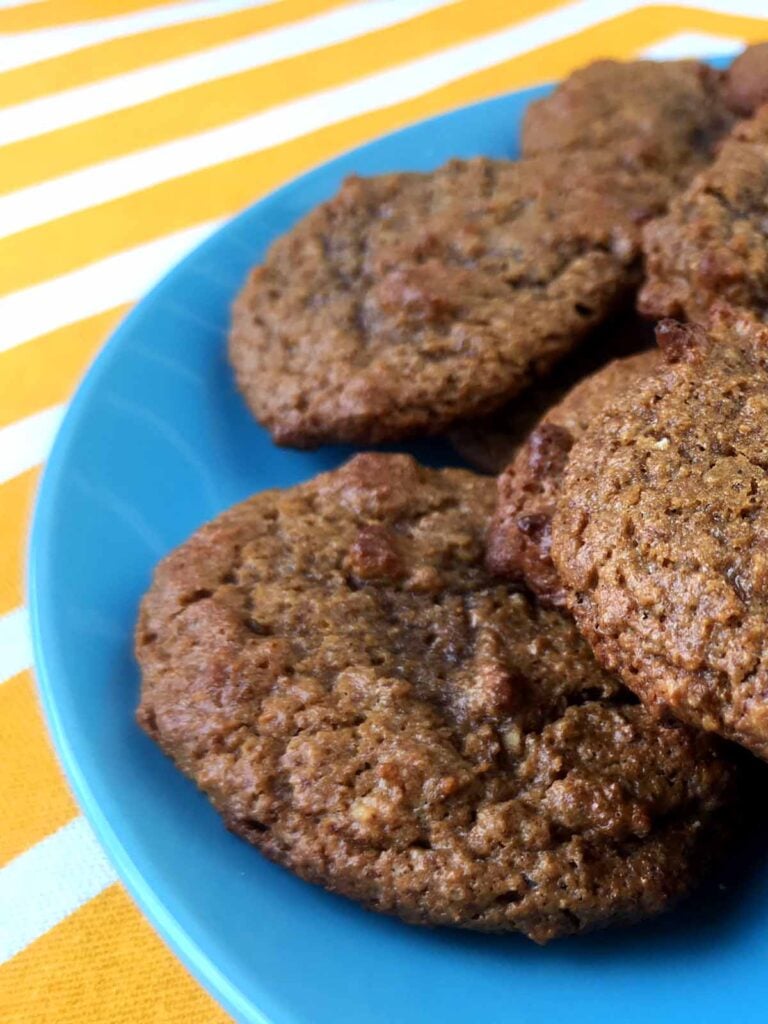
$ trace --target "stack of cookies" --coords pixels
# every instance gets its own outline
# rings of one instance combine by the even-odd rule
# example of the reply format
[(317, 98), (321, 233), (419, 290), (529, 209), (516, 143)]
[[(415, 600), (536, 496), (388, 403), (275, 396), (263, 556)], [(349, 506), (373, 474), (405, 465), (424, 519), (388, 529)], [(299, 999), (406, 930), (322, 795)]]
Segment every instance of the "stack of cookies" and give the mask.
[(520, 161), (456, 160), (432, 172), (354, 178), (274, 244), (235, 302), (229, 352), (243, 397), (278, 444), (306, 447), (337, 441), (366, 445), (446, 432), (476, 470), (424, 468), (407, 455), (365, 451), (340, 468), (290, 489), (262, 492), (219, 516), (161, 562), (141, 609), (135, 642), (143, 677), (139, 723), (207, 794), (232, 830), (302, 877), (407, 921), (522, 933), (538, 941), (656, 914), (684, 895), (738, 831), (740, 793), (757, 757), (768, 758), (768, 108), (768, 45), (748, 49), (725, 74), (694, 61), (622, 64), (604, 61), (577, 72), (527, 112)]

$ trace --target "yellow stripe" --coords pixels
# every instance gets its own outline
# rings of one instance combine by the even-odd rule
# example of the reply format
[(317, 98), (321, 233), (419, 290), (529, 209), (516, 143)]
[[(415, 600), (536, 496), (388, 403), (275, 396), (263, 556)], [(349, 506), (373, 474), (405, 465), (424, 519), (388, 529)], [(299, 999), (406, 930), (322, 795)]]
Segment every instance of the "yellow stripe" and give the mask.
[[(14, 244), (0, 251), (0, 267), (11, 258), (38, 261), (54, 273), (131, 244), (165, 232), (231, 209), (309, 166), (369, 137), (444, 109), (549, 77), (556, 77), (597, 56), (625, 56), (676, 31), (696, 30), (755, 39), (765, 36), (766, 22), (656, 7), (621, 18), (507, 64), (467, 78), (414, 101), (318, 132), (306, 139), (212, 169), (89, 212), (65, 220), (30, 233), (37, 241), (29, 251)], [(225, 1024), (229, 1019), (193, 982), (155, 936), (120, 888), (114, 885), (1, 968), (2, 1018), (12, 1024), (111, 1024), (117, 1018), (151, 1024)], [(12, 824), (12, 835), (0, 853), (8, 857), (68, 820), (73, 809), (45, 742), (28, 675), (24, 674), (0, 688), (0, 743), (11, 752), (12, 780), (0, 789), (0, 818)], [(54, 333), (0, 356), (0, 381), (11, 368), (21, 373), (19, 396), (0, 396), (0, 412), (7, 422), (63, 398), (78, 371), (84, 367), (114, 312)], [(10, 103), (163, 58), (147, 55), (144, 43), (162, 36), (166, 47), (213, 45), (210, 29), (225, 18), (196, 27), (195, 44), (189, 44), (184, 26), (145, 35), (138, 47), (135, 40), (121, 41), (114, 51), (128, 62), (123, 69), (102, 56), (113, 44), (92, 48), (92, 66), (67, 58), (41, 63), (44, 75), (62, 74), (37, 83), (32, 68), (0, 77), (0, 103)], [(0, 562), (0, 610), (9, 610), (19, 600), (20, 559), (27, 507), (36, 475), (34, 471), (6, 484), (0, 492), (6, 523), (2, 551), (14, 550), (14, 562)], [(72, 262), (47, 261), (40, 246), (72, 247)], [(297, 66), (297, 78), (316, 90), (312, 55)], [(12, 100), (4, 90), (6, 79), (16, 88), (33, 90)], [(486, 5), (474, 4), (468, 21), (484, 11)], [(5, 590), (11, 575), (16, 579), (15, 597)], [(96, 246), (85, 244), (90, 231), (96, 232)], [(48, 798), (62, 803), (46, 807)], [(375, 70), (370, 60), (363, 70)]]
[(0, 106), (8, 106), (177, 57), (232, 40), (248, 34), (276, 27), (341, 5), (345, 0), (276, 0), (267, 6), (221, 16), (205, 21), (199, 21), (162, 28), (129, 37), (112, 40), (4, 73), (0, 77)]
[(523, 58), (532, 70), (541, 62), (543, 73), (526, 78), (525, 82), (559, 79), (578, 67), (601, 58), (629, 59), (645, 48), (672, 35), (683, 32), (705, 32), (754, 43), (766, 37), (768, 22), (764, 19), (722, 14), (667, 5), (645, 7), (604, 21), (586, 30), (543, 47)]
[(72, 393), (87, 365), (129, 307), (122, 306), (99, 315), (61, 328), (53, 332), (0, 354), (0, 382), (8, 382), (0, 391), (0, 428), (43, 408), (65, 401)]
[(2, 512), (2, 542), (0, 546), (0, 615), (13, 610), (23, 603), (23, 570), (29, 517), (40, 470), (33, 469), (0, 485), (0, 508)]
[[(534, 78), (559, 77), (595, 53), (622, 58), (680, 28), (681, 11), (661, 10), (643, 24), (638, 14), (626, 16), (450, 85), (408, 103), (357, 118), (271, 150), (180, 179), (139, 194), (36, 229), (0, 243), (0, 291), (41, 279), (122, 248), (190, 224), (190, 209), (202, 220), (234, 211), (258, 195), (333, 154), (413, 120), (526, 83)], [(0, 379), (14, 380), (13, 392), (3, 399), (0, 422), (4, 424), (63, 400), (121, 311), (115, 311), (72, 326), (0, 355)], [(763, 23), (741, 19), (738, 32), (759, 39)], [(30, 265), (37, 259), (38, 277), (30, 275)], [(723, 23), (713, 24), (706, 27), (723, 33)]]
[(516, 5), (513, 17), (503, 4), (479, 9), (468, 28), (465, 8), (456, 4), (430, 12), (409, 21), (314, 52), (310, 64), (305, 54), (196, 86), (158, 99), (4, 147), (0, 171), (0, 192), (9, 191), (114, 157), (228, 123), (307, 94), (346, 83), (367, 74), (431, 53), (439, 40), (440, 49), (507, 26), (546, 6), (541, 0)]
[(196, 983), (161, 942), (120, 887), (110, 887), (0, 968), (0, 989), (3, 994), (3, 1023), (8, 1024), (126, 1024), (134, 1021), (141, 1024), (232, 1024), (231, 1020)]
[(23, 32), (95, 20), (137, 11), (177, 4), (181, 0), (100, 0), (96, 3), (91, 0), (67, 0), (66, 4), (58, 0), (46, 0), (46, 2), (0, 11), (0, 33)]
[[(768, 21), (764, 18), (755, 18), (686, 8), (660, 4), (646, 7), (636, 11), (631, 15), (637, 24), (647, 28), (657, 41), (675, 33), (699, 31), (745, 40), (749, 43), (765, 40), (768, 30)], [(599, 52), (590, 52), (584, 60), (593, 60), (599, 57)], [(641, 48), (648, 44), (640, 43), (637, 48)]]
[[(643, 11), (625, 15), (500, 65), (467, 77), (418, 98), (338, 124), (265, 151), (209, 168), (46, 224), (0, 241), (0, 294), (30, 285), (145, 241), (207, 219), (232, 213), (268, 190), (334, 154), (423, 117), (535, 81), (564, 75), (596, 54), (626, 58), (662, 36), (686, 26), (692, 20), (690, 12), (660, 9), (652, 20)], [(738, 31), (756, 38), (765, 27), (761, 21), (740, 19)], [(718, 31), (723, 32), (726, 19), (718, 19)]]
[(0, 790), (0, 818), (4, 824), (0, 831), (0, 866), (65, 824), (77, 814), (77, 808), (68, 790), (49, 742), (30, 673), (26, 671), (0, 685), (0, 748), (3, 752), (3, 775)]

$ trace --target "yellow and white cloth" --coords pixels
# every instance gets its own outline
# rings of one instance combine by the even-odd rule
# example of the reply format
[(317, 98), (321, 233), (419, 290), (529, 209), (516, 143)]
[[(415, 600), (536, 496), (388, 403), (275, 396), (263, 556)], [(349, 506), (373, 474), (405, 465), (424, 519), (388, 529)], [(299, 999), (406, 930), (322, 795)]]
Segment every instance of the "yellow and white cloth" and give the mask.
[(161, 943), (122, 889), (63, 781), (41, 719), (32, 679), (22, 578), (27, 521), (40, 468), (76, 382), (111, 329), (154, 280), (228, 216), (287, 179), (356, 144), (443, 110), (559, 76), (596, 57), (675, 56), (728, 53), (768, 35), (767, 0), (683, 0), (667, 5), (628, 0), (114, 0), (0, 0), (0, 965), (0, 1019), (7, 1024), (218, 1024), (228, 1019)]

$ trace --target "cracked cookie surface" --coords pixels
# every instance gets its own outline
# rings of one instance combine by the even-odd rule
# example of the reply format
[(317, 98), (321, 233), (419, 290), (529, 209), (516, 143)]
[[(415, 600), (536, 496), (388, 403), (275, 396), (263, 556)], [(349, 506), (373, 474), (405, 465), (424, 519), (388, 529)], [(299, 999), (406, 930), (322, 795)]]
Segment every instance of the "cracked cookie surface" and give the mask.
[(768, 752), (768, 498), (768, 329), (726, 307), (716, 310), (708, 329), (663, 321), (657, 333), (668, 360), (658, 370), (610, 405), (571, 448), (552, 527), (552, 558), (569, 595), (568, 606), (604, 665), (619, 673), (646, 703), (664, 706), (691, 723), (733, 739), (765, 758)]
[(264, 492), (222, 514), (161, 562), (142, 607), (135, 643), (143, 675), (139, 723), (206, 793), (231, 829), (301, 877), (411, 922), (521, 931), (537, 941), (655, 913), (686, 891), (724, 836), (733, 767), (717, 742), (678, 723), (657, 721), (614, 677), (601, 670), (568, 617), (541, 608), (487, 574), (483, 564), (485, 525), (494, 501), (494, 481), (459, 470), (427, 470), (406, 456), (366, 454), (331, 472), (289, 490)]
[(551, 559), (551, 522), (556, 509), (571, 447), (613, 399), (627, 392), (656, 369), (661, 361), (661, 354), (657, 348), (610, 363), (578, 384), (543, 416), (497, 481), (497, 503), (489, 534), (487, 563), (495, 574), (523, 582), (544, 602), (557, 606), (566, 605), (566, 593)]
[(626, 300), (639, 278), (640, 225), (666, 208), (672, 186), (662, 174), (629, 169), (609, 153), (548, 154), (519, 162), (487, 160), (452, 161), (430, 173), (403, 173), (347, 180), (336, 197), (316, 208), (270, 248), (264, 263), (253, 271), (235, 305), (229, 350), (240, 389), (254, 414), (279, 443), (304, 447), (330, 441), (370, 443), (443, 430), (457, 419), (491, 412), (543, 373)]
[(522, 135), (522, 152), (526, 156), (555, 151), (596, 150), (615, 153), (627, 167), (652, 170), (666, 175), (680, 188), (710, 162), (719, 139), (731, 126), (733, 119), (721, 93), (721, 74), (711, 67), (696, 60), (624, 62), (601, 60), (577, 70), (557, 86), (551, 94), (531, 104), (526, 112)]
[(671, 202), (668, 214), (646, 225), (642, 235), (646, 262), (646, 280), (638, 296), (638, 310), (653, 318), (676, 317), (704, 323), (713, 304), (722, 301), (751, 312), (759, 319), (766, 319), (768, 307), (768, 106), (762, 107), (752, 119), (740, 123), (726, 139), (714, 163), (695, 177), (689, 187)]

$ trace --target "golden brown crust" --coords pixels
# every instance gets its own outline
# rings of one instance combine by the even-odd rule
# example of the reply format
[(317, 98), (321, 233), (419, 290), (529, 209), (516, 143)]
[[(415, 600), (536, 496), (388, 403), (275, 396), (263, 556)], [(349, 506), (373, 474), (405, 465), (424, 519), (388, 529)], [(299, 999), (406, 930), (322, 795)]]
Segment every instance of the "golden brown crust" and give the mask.
[(516, 163), (483, 159), (453, 161), (429, 174), (392, 174), (370, 179), (349, 178), (335, 198), (317, 208), (272, 246), (263, 265), (254, 270), (235, 307), (229, 351), (240, 388), (257, 418), (269, 428), (278, 443), (308, 447), (325, 441), (372, 442), (443, 430), (453, 421), (498, 407), (547, 369), (626, 299), (639, 274), (638, 250), (640, 225), (666, 208), (671, 186), (662, 175), (628, 169), (603, 152), (545, 156)]
[(729, 128), (733, 119), (721, 97), (721, 73), (698, 61), (690, 60), (663, 62), (643, 61), (625, 63), (603, 59), (576, 71), (558, 85), (552, 94), (530, 105), (525, 116), (522, 138), (522, 151), (527, 157), (545, 152), (589, 149), (616, 154), (626, 166), (638, 169), (651, 169), (672, 179), (678, 187), (684, 185), (711, 160), (718, 140)]
[(656, 318), (677, 317), (705, 323), (710, 308), (715, 302), (724, 301), (764, 318), (768, 309), (768, 106), (760, 109), (753, 119), (740, 123), (724, 143), (715, 162), (698, 175), (686, 190), (674, 199), (667, 214), (647, 225), (643, 233), (643, 243), (646, 259), (646, 281), (638, 296), (638, 309), (645, 315)]
[(491, 570), (501, 576), (523, 582), (542, 600), (554, 606), (565, 606), (566, 595), (551, 559), (551, 523), (559, 498), (560, 488), (571, 448), (609, 403), (647, 376), (659, 365), (660, 353), (655, 349), (612, 362), (574, 387), (563, 400), (548, 411), (523, 444), (514, 459), (500, 475), (497, 482), (497, 503), (489, 534), (487, 561)]
[(483, 566), (484, 529), (493, 501), (493, 481), (461, 471), (423, 469), (407, 456), (360, 455), (340, 469), (288, 490), (264, 492), (223, 514), (161, 562), (143, 605), (135, 639), (143, 676), (139, 722), (211, 798), (232, 829), (302, 877), (410, 921), (522, 932), (538, 940), (658, 912), (685, 890), (720, 843), (726, 817), (733, 769), (713, 741), (678, 724), (659, 722), (597, 665), (569, 618), (539, 608), (488, 575)]
[(743, 117), (752, 115), (760, 106), (768, 101), (768, 43), (760, 43), (748, 47), (737, 57), (726, 71), (724, 77), (724, 97), (727, 104), (736, 114)]
[(578, 625), (606, 666), (615, 671), (648, 703), (665, 707), (694, 725), (719, 732), (768, 758), (768, 562), (766, 542), (768, 532), (768, 329), (727, 309), (718, 310), (708, 329), (665, 322), (658, 337), (669, 362), (602, 412), (571, 450), (553, 523), (552, 555)]

